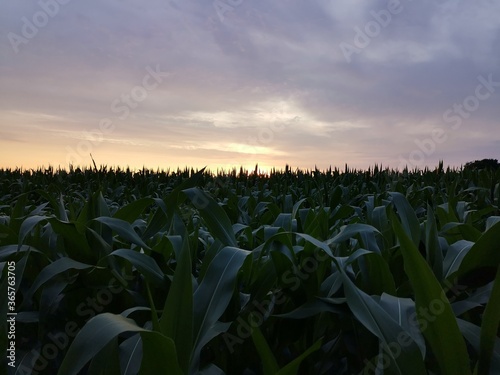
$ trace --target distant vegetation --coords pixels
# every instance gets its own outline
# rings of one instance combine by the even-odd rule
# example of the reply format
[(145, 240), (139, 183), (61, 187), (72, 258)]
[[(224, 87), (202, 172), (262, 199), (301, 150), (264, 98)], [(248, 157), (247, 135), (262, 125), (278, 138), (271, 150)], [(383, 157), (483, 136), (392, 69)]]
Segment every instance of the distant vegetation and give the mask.
[(500, 164), (499, 164), (497, 159), (481, 159), (483, 160), (478, 160), (471, 162), (466, 163), (464, 167), (466, 169), (483, 169), (496, 170), (500, 168)]
[[(267, 175), (235, 169), (215, 175), (206, 170), (138, 171), (105, 168), (58, 170), (0, 170), (0, 292), (2, 296), (0, 351), (9, 355), (0, 358), (0, 366), (18, 374), (175, 374), (374, 374), (377, 367), (386, 374), (496, 374), (500, 368), (500, 344), (498, 336), (500, 313), (500, 186), (500, 171), (496, 160), (480, 161), (457, 169), (444, 168), (442, 163), (435, 169), (395, 171), (376, 166), (365, 171), (346, 169), (310, 170), (273, 170)], [(8, 319), (7, 312), (17, 312), (14, 335)]]

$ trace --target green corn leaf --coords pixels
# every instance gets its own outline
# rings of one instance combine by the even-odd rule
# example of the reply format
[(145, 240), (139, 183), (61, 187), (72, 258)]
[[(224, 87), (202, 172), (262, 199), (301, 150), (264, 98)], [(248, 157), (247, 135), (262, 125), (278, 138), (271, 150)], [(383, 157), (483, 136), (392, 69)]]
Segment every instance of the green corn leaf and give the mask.
[(445, 257), (443, 261), (443, 268), (444, 278), (448, 278), (459, 269), (465, 256), (470, 250), (475, 243), (469, 241), (463, 240), (459, 240), (448, 247)]
[(401, 375), (410, 374), (425, 374), (425, 368), (423, 358), (418, 347), (412, 338), (412, 334), (403, 330), (399, 324), (371, 297), (358, 288), (341, 268), (343, 278), (346, 301), (357, 320), (371, 332), (380, 339), (384, 354), (390, 362), (393, 372)]
[(72, 258), (84, 262), (97, 262), (98, 258), (97, 252), (92, 250), (85, 234), (86, 226), (76, 223), (66, 223), (54, 218), (48, 220), (54, 231), (64, 239), (65, 247), (67, 250), (67, 254)]
[(392, 295), (396, 295), (396, 286), (388, 264), (384, 258), (379, 253), (368, 253), (363, 257), (364, 263), (366, 266), (366, 277), (365, 284), (370, 292), (370, 294), (377, 294), (379, 295), (385, 292)]
[(113, 216), (113, 218), (122, 220), (127, 222), (131, 224), (135, 220), (136, 220), (147, 207), (151, 206), (154, 202), (153, 198), (141, 198), (126, 205), (120, 208)]
[(142, 356), (142, 342), (140, 334), (136, 334), (131, 337), (123, 341), (119, 346), (120, 353), (122, 354), (120, 357), (120, 367), (122, 371), (122, 375), (134, 375), (138, 373), (140, 369)]
[(488, 217), (486, 221), (486, 231), (490, 229), (492, 226), (500, 222), (500, 216), (490, 216), (492, 217)]
[(427, 219), (425, 223), (425, 237), (426, 259), (428, 263), (431, 267), (435, 275), (438, 280), (442, 280), (443, 272), (443, 255), (439, 243), (437, 225), (432, 207), (429, 204), (427, 207)]
[(183, 375), (187, 375), (187, 373), (182, 371), (177, 361), (178, 355), (176, 347), (172, 340), (160, 334), (153, 332), (148, 332), (142, 331), (141, 335), (143, 350), (143, 355), (139, 375), (162, 374)]
[(423, 357), (425, 359), (426, 349), (425, 340), (420, 331), (418, 323), (414, 318), (416, 313), (415, 302), (409, 298), (401, 298), (385, 293), (383, 293), (378, 300), (379, 305), (391, 316), (406, 333), (408, 333), (418, 346)]
[(287, 313), (281, 314), (274, 314), (273, 316), (281, 318), (292, 319), (303, 319), (311, 317), (319, 314), (325, 312), (332, 312), (337, 313), (342, 311), (337, 306), (346, 302), (344, 298), (335, 299), (329, 298), (317, 298), (310, 301)]
[(478, 229), (474, 228), (471, 224), (455, 222), (450, 222), (441, 227), (440, 234), (450, 238), (454, 238), (453, 234), (457, 235), (460, 238), (471, 241), (475, 242), (479, 239), (482, 233)]
[(366, 224), (360, 224), (350, 224), (342, 227), (340, 233), (328, 241), (328, 243), (340, 243), (354, 237), (360, 233), (374, 233), (380, 235), (382, 234), (374, 227), (370, 225)]
[[(478, 326), (468, 321), (461, 319), (457, 318), (457, 322), (461, 331), (463, 335), (475, 350), (478, 353), (480, 353), (481, 341), (481, 327)], [(489, 375), (500, 375), (500, 338), (495, 337), (494, 342), (494, 346), (491, 359), (491, 363)]]
[(120, 236), (124, 239), (145, 249), (151, 249), (143, 241), (128, 222), (123, 220), (109, 217), (102, 216), (94, 219), (94, 221), (101, 223), (105, 225), (114, 231)]
[(276, 375), (297, 375), (301, 364), (304, 360), (306, 358), (310, 355), (321, 348), (322, 339), (320, 339), (314, 343), (314, 344), (298, 357), (293, 360), (277, 372)]
[(218, 205), (216, 201), (201, 190), (196, 188), (185, 189), (184, 192), (199, 211), (207, 226), (211, 233), (225, 245), (228, 246), (237, 246), (237, 244), (232, 227), (231, 223), (225, 211)]
[(417, 217), (414, 210), (410, 204), (407, 199), (403, 194), (396, 192), (389, 192), (389, 195), (392, 197), (394, 205), (395, 206), (401, 220), (404, 229), (406, 233), (411, 239), (416, 247), (418, 246), (420, 241), (420, 225)]
[(421, 325), (420, 329), (429, 343), (439, 364), (442, 374), (451, 375), (470, 374), (469, 359), (465, 343), (457, 324), (453, 311), (445, 294), (429, 266), (421, 255), (413, 242), (408, 236), (399, 220), (393, 216), (393, 228), (400, 242), (400, 246), (404, 261), (404, 266), (415, 294), (417, 313)]
[(174, 276), (164, 307), (160, 322), (161, 333), (170, 338), (176, 343), (178, 354), (178, 361), (185, 374), (189, 371), (190, 359), (193, 348), (193, 290), (191, 268), (192, 270), (190, 251), (187, 236), (183, 242), (183, 246), (178, 261)]
[(159, 267), (155, 260), (151, 257), (147, 255), (133, 250), (127, 249), (118, 249), (109, 254), (110, 256), (114, 256), (122, 258), (128, 260), (136, 269), (150, 281), (159, 286), (165, 285), (165, 277), (162, 271)]
[(285, 229), (285, 231), (291, 231), (292, 229), (292, 214), (290, 213), (280, 213), (273, 224), (271, 225), (274, 227), (279, 227)]
[(216, 326), (218, 320), (224, 312), (232, 297), (236, 283), (237, 275), (246, 258), (250, 252), (234, 247), (224, 247), (219, 251), (210, 264), (205, 276), (194, 294), (194, 347), (192, 363), (192, 368), (198, 364), (199, 354), (203, 345), (216, 335), (220, 333), (220, 325)]
[(254, 327), (251, 332), (251, 336), (262, 363), (263, 373), (265, 375), (274, 375), (278, 373), (279, 367), (275, 357), (273, 353), (261, 331), (259, 327)]
[[(93, 358), (112, 340), (121, 333), (128, 332), (139, 332), (143, 341), (143, 352), (154, 353), (159, 356), (153, 359), (149, 357), (149, 354), (143, 355), (143, 364), (140, 368), (149, 368), (150, 362), (161, 362), (163, 370), (167, 365), (169, 369), (169, 374), (178, 375), (182, 374), (179, 368), (175, 346), (172, 340), (156, 332), (149, 331), (140, 327), (131, 319), (126, 318), (120, 315), (116, 315), (108, 313), (103, 313), (91, 319), (87, 323), (80, 331), (70, 346), (58, 372), (59, 375), (77, 375), (86, 364)], [(152, 363), (153, 368), (157, 367)]]
[(26, 204), (28, 200), (28, 195), (29, 194), (25, 193), (16, 197), (16, 203), (15, 203), (11, 213), (11, 223), (15, 222), (14, 221), (13, 219), (19, 219), (23, 217), (24, 217), (25, 212)]
[(62, 221), (69, 222), (68, 218), (64, 205), (63, 197), (60, 193), (58, 199), (56, 199), (50, 194), (46, 191), (42, 190), (37, 190), (37, 193), (44, 197), (51, 205), (54, 211), (57, 218)]
[(49, 219), (49, 217), (45, 216), (30, 216), (25, 219), (22, 223), (19, 231), (18, 242), (18, 247), (20, 248), (23, 243), (24, 243), (25, 239), (32, 230), (40, 223)]
[(500, 251), (498, 251), (498, 245), (500, 242), (500, 222), (497, 222), (488, 229), (471, 248), (464, 257), (458, 270), (455, 276), (459, 278), (466, 275), (470, 272), (483, 267), (496, 268), (500, 262)]
[(70, 258), (65, 257), (57, 260), (46, 266), (38, 275), (30, 288), (25, 296), (24, 300), (28, 303), (31, 299), (34, 293), (45, 283), (56, 276), (71, 269), (81, 270), (85, 269), (94, 268), (95, 266), (82, 263), (74, 260)]
[(500, 266), (499, 264), (490, 298), (484, 311), (482, 324), (481, 327), (481, 335), (478, 368), (477, 375), (487, 375), (491, 373), (492, 365), (492, 358), (500, 322)]

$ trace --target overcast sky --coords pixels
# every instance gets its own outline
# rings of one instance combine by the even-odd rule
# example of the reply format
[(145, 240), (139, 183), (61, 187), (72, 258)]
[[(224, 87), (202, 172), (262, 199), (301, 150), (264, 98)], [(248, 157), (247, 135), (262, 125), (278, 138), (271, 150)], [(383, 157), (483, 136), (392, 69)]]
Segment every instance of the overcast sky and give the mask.
[(63, 0), (17, 1), (9, 0), (0, 2), (0, 167), (33, 168), (47, 166), (89, 165), (91, 152), (97, 164), (138, 168), (217, 167), (244, 166), (310, 168), (348, 165), (360, 169), (376, 164), (397, 168), (403, 165), (434, 167), (442, 158), (447, 165), (458, 166), (470, 160), (500, 157), (500, 0), (461, 1), (295, 0), (268, 1), (260, 0), (171, 0), (131, 1)]

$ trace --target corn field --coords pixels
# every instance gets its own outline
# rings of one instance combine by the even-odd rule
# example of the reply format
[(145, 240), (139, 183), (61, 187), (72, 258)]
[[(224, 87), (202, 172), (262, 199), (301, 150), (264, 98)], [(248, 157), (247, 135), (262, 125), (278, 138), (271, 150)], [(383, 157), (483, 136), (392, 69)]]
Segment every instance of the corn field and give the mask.
[[(267, 174), (239, 169), (211, 172), (206, 170), (136, 171), (107, 168), (56, 170), (0, 170), (0, 287), (2, 295), (0, 333), (1, 368), (10, 374), (107, 374), (230, 375), (357, 374), (500, 374), (500, 210), (500, 170), (444, 169), (442, 163), (436, 169), (394, 171), (377, 166), (364, 171), (348, 169), (310, 170), (272, 170)], [(15, 310), (15, 350), (12, 350), (13, 325), (8, 322)]]

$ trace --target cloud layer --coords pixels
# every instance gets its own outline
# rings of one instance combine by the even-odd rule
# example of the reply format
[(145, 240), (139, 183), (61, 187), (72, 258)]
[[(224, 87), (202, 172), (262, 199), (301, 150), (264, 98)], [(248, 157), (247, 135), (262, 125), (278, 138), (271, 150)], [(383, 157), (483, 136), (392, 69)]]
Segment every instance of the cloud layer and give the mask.
[(0, 13), (0, 167), (81, 164), (89, 165), (91, 153), (99, 164), (157, 168), (193, 166), (198, 167), (263, 166), (312, 168), (345, 165), (363, 168), (379, 163), (393, 167), (436, 165), (440, 159), (457, 166), (472, 159), (499, 158), (500, 78), (500, 3), (493, 1), (461, 2), (457, 0), (425, 1), (305, 1), (221, 0), (202, 2), (174, 0), (122, 1), (41, 0), (37, 2), (2, 2)]

